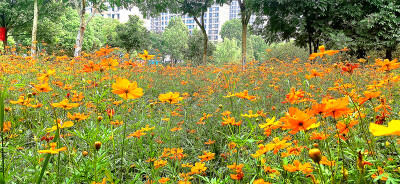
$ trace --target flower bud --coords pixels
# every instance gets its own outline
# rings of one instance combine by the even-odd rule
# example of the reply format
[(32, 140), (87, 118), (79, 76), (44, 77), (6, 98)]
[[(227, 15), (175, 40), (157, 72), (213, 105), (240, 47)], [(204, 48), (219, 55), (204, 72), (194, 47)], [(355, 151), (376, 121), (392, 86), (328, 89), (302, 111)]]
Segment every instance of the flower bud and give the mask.
[(322, 157), (320, 150), (318, 148), (318, 144), (314, 144), (314, 148), (309, 150), (309, 155), (312, 160), (316, 163), (319, 164), (320, 161)]
[(102, 143), (100, 141), (96, 141), (95, 144), (95, 148), (97, 152), (101, 147)]
[(99, 122), (103, 120), (103, 117), (102, 116), (98, 116), (97, 119), (98, 123)]
[(28, 93), (27, 96), (27, 98), (31, 98), (32, 97), (32, 93)]
[(87, 156), (88, 154), (88, 152), (87, 151), (83, 151), (82, 154), (83, 156)]
[(223, 107), (223, 105), (221, 104), (219, 104), (219, 108), (222, 109)]

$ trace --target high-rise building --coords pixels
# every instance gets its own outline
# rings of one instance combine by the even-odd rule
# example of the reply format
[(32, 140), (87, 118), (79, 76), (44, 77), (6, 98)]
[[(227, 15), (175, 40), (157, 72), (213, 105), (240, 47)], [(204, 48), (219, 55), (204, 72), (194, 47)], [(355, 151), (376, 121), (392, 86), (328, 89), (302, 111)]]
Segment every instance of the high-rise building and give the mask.
[(110, 7), (109, 5), (107, 10), (100, 13), (101, 15), (101, 16), (110, 18), (117, 19), (122, 23), (124, 23), (128, 21), (129, 19), (129, 15), (136, 15), (140, 17), (144, 22), (144, 26), (148, 29), (150, 30), (150, 19), (148, 19), (144, 18), (140, 11), (138, 7), (134, 7), (129, 9), (121, 9), (117, 7), (112, 8), (111, 5)]
[[(145, 19), (137, 7), (129, 9), (123, 9), (113, 8), (109, 6), (107, 11), (102, 12), (101, 14), (103, 17), (107, 17), (117, 19), (121, 22), (127, 22), (129, 18), (129, 15), (138, 15), (144, 22), (146, 28), (151, 31), (156, 32), (163, 32), (167, 26), (170, 20), (174, 17), (181, 17), (184, 23), (188, 28), (191, 34), (195, 28), (199, 29), (194, 19), (188, 15), (176, 14), (168, 12), (161, 13), (157, 16), (149, 19)], [(210, 41), (221, 41), (222, 39), (220, 35), (221, 29), (223, 24), (227, 21), (234, 19), (240, 19), (240, 9), (239, 5), (237, 1), (234, 1), (228, 4), (221, 6), (219, 4), (215, 4), (208, 8), (208, 9), (204, 16), (204, 20), (206, 31), (208, 35)], [(250, 25), (254, 22), (255, 16), (250, 17)]]
[[(229, 6), (220, 6), (216, 4), (208, 8), (208, 11), (204, 14), (204, 18), (205, 28), (208, 35), (210, 41), (214, 41), (221, 40), (219, 34), (221, 30), (222, 24), (229, 20)], [(168, 12), (165, 13), (161, 13), (158, 17), (151, 18), (150, 22), (151, 22), (150, 30), (156, 32), (162, 32), (167, 26), (170, 20), (174, 17), (181, 17), (184, 23), (188, 28), (191, 34), (195, 28), (199, 29), (196, 22), (195, 22), (194, 18), (187, 15), (175, 14)]]
[[(239, 19), (241, 18), (240, 11), (240, 7), (238, 2), (236, 1), (232, 1), (230, 5), (229, 20), (235, 19)], [(254, 15), (250, 17), (250, 19), (249, 24), (252, 25), (254, 23), (256, 16), (255, 17)]]

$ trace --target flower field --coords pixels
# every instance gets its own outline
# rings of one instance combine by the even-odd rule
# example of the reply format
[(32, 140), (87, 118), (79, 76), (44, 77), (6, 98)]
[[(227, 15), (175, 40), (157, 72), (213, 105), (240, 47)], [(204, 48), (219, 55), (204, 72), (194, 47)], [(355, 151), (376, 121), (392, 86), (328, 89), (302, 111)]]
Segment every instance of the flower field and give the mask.
[(252, 62), (244, 66), (232, 64), (221, 66), (192, 66), (188, 64), (173, 67), (145, 64), (153, 56), (146, 52), (136, 59), (127, 55), (121, 57), (108, 47), (91, 54), (86, 53), (77, 59), (64, 56), (42, 55), (35, 59), (18, 55), (0, 56), (1, 92), (2, 150), (2, 180), (6, 183), (201, 183), (373, 183), (400, 183), (400, 132), (399, 71), (400, 63), (376, 58), (346, 61), (346, 50), (326, 50), (321, 46), (319, 52), (311, 55), (310, 60), (290, 59), (283, 61), (275, 59), (265, 62)]

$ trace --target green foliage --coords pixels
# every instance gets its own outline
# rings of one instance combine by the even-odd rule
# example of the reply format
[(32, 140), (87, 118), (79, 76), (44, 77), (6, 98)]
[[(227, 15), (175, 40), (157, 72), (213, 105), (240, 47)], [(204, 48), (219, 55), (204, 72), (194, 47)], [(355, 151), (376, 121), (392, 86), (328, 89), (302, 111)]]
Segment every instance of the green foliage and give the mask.
[[(242, 36), (242, 24), (240, 20), (241, 19), (233, 19), (224, 23), (222, 26), (220, 34), (222, 39), (223, 39), (227, 38), (231, 40), (233, 39), (237, 40), (239, 45), (241, 44)], [(249, 31), (248, 33), (248, 37), (250, 35)]]
[(188, 41), (189, 31), (188, 29), (180, 17), (176, 17), (172, 19), (171, 19), (168, 26), (166, 28), (162, 34), (163, 39), (164, 49), (167, 54), (171, 55), (173, 59), (175, 59), (179, 60), (183, 59), (184, 53), (188, 48), (188, 44), (187, 43)]
[[(201, 31), (197, 29), (194, 29), (192, 34), (189, 35), (188, 42), (188, 48), (184, 54), (186, 59), (189, 60), (196, 65), (197, 65), (201, 64), (203, 56), (204, 49), (203, 44), (203, 39)], [(216, 49), (216, 45), (211, 42), (208, 42), (207, 57), (208, 57), (212, 56)]]
[(137, 16), (129, 16), (129, 19), (127, 23), (119, 25), (116, 27), (116, 31), (117, 37), (116, 42), (112, 45), (118, 46), (122, 48), (124, 48), (129, 52), (132, 50), (143, 50), (150, 46), (149, 39), (149, 32), (143, 25), (143, 21)]
[(239, 47), (238, 46), (237, 41), (233, 38), (231, 41), (229, 38), (225, 38), (223, 42), (222, 42), (217, 45), (215, 53), (214, 53), (213, 57), (218, 64), (231, 63), (235, 63), (239, 61), (240, 61), (241, 52)]
[(307, 61), (309, 56), (306, 50), (295, 45), (294, 41), (289, 41), (291, 42), (285, 42), (275, 43), (268, 46), (268, 47), (271, 51), (266, 52), (264, 57), (263, 55), (264, 60), (268, 60), (277, 59), (281, 61), (286, 60), (293, 60), (297, 58), (298, 58), (302, 61)]
[(265, 59), (264, 57), (268, 46), (262, 37), (263, 36), (255, 35), (251, 35), (251, 39), (250, 37), (251, 43), (249, 43), (250, 46), (250, 44), (252, 45), (252, 49), (254, 53), (254, 59), (257, 61), (261, 61)]

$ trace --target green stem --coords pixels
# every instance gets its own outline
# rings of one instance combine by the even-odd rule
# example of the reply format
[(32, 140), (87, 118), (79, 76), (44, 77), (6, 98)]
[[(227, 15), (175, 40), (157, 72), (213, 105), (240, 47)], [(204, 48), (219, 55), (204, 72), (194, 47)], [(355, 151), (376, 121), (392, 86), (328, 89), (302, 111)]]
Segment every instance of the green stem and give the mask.
[[(49, 162), (51, 155), (50, 153), (47, 153), (44, 164), (42, 168), (41, 172), (37, 181), (36, 184), (40, 184), (42, 180), (43, 176)], [(57, 129), (56, 134), (53, 140), (53, 142), (58, 142), (58, 140), (60, 136), (59, 126), (58, 125), (56, 113), (54, 108), (53, 106), (54, 116), (55, 120)]]

